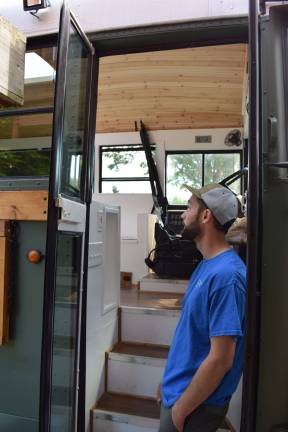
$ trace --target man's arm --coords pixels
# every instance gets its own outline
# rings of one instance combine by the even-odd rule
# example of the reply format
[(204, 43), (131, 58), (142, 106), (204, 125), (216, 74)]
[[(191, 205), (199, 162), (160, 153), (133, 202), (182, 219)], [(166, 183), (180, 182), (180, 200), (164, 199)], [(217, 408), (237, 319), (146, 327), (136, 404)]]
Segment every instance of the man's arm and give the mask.
[(179, 432), (183, 431), (184, 422), (186, 417), (191, 413), (204, 401), (211, 395), (218, 386), (226, 374), (232, 367), (235, 353), (236, 341), (234, 337), (230, 336), (221, 336), (217, 337), (211, 337), (211, 347), (210, 352), (197, 371), (188, 387), (175, 404), (172, 409), (172, 418), (175, 426)]

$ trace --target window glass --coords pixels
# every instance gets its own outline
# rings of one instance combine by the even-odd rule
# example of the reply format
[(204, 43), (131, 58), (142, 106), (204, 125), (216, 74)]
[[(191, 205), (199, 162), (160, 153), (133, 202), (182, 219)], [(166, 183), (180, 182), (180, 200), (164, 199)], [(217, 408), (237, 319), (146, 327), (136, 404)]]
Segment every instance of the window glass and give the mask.
[(0, 177), (14, 177), (49, 176), (50, 168), (50, 155), (52, 127), (52, 114), (35, 114), (9, 117), (0, 117)]
[(182, 154), (168, 154), (166, 161), (166, 193), (169, 204), (176, 205), (186, 204), (187, 200), (189, 197), (189, 193), (184, 186), (186, 184), (196, 187), (201, 187), (202, 183), (202, 154), (197, 153), (193, 154), (189, 153), (184, 153)]
[[(52, 127), (52, 114), (48, 113), (46, 114), (39, 114), (16, 116), (0, 117), (0, 148), (7, 144), (4, 140), (12, 140), (25, 138), (27, 140), (18, 140), (18, 144), (22, 146), (27, 146), (28, 142), (27, 138), (49, 137), (49, 143), (51, 143)], [(16, 142), (12, 142), (10, 141), (9, 145), (13, 146)], [(36, 144), (37, 140), (33, 140), (35, 141), (34, 148)]]
[[(191, 195), (189, 191), (185, 189), (185, 184), (198, 188), (206, 184), (213, 182), (218, 182), (222, 180), (226, 177), (241, 169), (241, 156), (240, 152), (229, 152), (193, 153), (183, 152), (176, 154), (167, 154), (166, 161), (166, 193), (169, 204), (174, 205), (186, 205), (187, 201)], [(241, 194), (241, 179), (228, 186), (237, 194)]]
[[(103, 146), (101, 149), (101, 167), (101, 192), (106, 193), (151, 193), (151, 189), (149, 179), (148, 169), (145, 152), (141, 145), (125, 145), (120, 146)], [(152, 157), (155, 153), (155, 147), (151, 147)]]
[[(204, 184), (212, 183), (217, 183), (234, 172), (240, 170), (240, 166), (241, 162), (239, 153), (222, 153), (220, 154), (205, 154), (204, 161)], [(240, 194), (241, 186), (241, 181), (239, 180), (231, 184), (231, 189), (236, 193)]]
[(50, 160), (50, 149), (25, 149), (21, 150), (0, 150), (0, 177), (10, 177), (45, 176), (49, 176)]
[(66, 78), (65, 107), (64, 115), (63, 148), (61, 166), (61, 183), (60, 192), (65, 195), (81, 199), (81, 183), (82, 177), (84, 140), (85, 120), (86, 91), (89, 84), (87, 79), (88, 63), (88, 54), (81, 38), (71, 25), (71, 31), (68, 50), (68, 58)]
[(102, 178), (117, 178), (121, 177), (125, 178), (130, 177), (148, 177), (148, 169), (145, 154), (143, 150), (135, 150), (127, 148), (127, 150), (119, 149), (118, 148), (111, 151), (106, 151), (102, 148)]
[[(51, 430), (58, 430), (62, 432), (71, 432), (73, 428), (75, 413), (76, 378), (77, 362), (78, 309), (79, 307), (79, 294), (81, 274), (81, 261), (82, 239), (80, 235), (75, 235), (62, 232), (58, 232), (57, 237), (57, 253), (56, 286), (54, 305), (53, 346), (52, 369), (52, 373), (51, 420)], [(59, 407), (66, 407), (60, 411)]]

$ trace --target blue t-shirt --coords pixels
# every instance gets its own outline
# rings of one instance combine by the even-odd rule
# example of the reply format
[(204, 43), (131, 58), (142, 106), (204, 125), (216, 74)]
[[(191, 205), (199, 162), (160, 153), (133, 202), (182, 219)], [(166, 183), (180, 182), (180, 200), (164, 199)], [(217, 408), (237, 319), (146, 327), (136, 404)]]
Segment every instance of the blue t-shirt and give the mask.
[(211, 259), (203, 259), (192, 274), (183, 300), (181, 316), (177, 326), (169, 353), (162, 383), (162, 402), (166, 407), (170, 407), (177, 401), (188, 386), (197, 370), (209, 353), (211, 345), (210, 337), (229, 335), (237, 338), (237, 342), (233, 365), (216, 389), (204, 403), (214, 405), (224, 405), (228, 403), (239, 382), (242, 373), (244, 353), (244, 330), (246, 287), (246, 268), (244, 263), (232, 249), (219, 254)]

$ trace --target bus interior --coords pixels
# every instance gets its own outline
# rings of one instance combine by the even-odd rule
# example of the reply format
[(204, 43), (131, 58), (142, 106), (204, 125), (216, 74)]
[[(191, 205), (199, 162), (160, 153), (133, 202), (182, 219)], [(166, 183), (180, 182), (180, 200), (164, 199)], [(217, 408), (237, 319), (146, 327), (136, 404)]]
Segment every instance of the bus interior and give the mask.
[[(0, 112), (0, 201), (3, 277), (5, 288), (0, 363), (0, 384), (6, 391), (0, 393), (0, 430), (37, 432), (43, 416), (51, 431), (140, 432), (157, 432), (159, 423), (159, 408), (155, 400), (156, 387), (161, 378), (187, 281), (182, 279), (160, 279), (148, 269), (144, 261), (154, 245), (154, 227), (157, 216), (151, 213), (153, 206), (146, 160), (139, 133), (140, 121), (146, 127), (163, 190), (168, 199), (171, 217), (176, 226), (190, 196), (183, 185), (199, 186), (223, 179), (248, 165), (248, 46), (246, 33), (243, 37), (215, 42), (204, 40), (193, 44), (162, 43), (154, 49), (153, 44), (137, 49), (108, 51), (94, 59), (90, 101), (87, 89), (87, 62), (76, 36), (70, 43), (65, 89), (61, 174), (57, 173), (62, 196), (72, 199), (81, 216), (82, 187), (85, 182), (84, 173), (90, 176), (93, 189), (84, 221), (71, 219), (69, 205), (60, 197), (56, 204), (62, 211), (58, 226), (57, 249), (52, 270), (47, 267), (48, 256), (46, 246), (52, 231), (50, 223), (51, 165), (55, 156), (51, 149), (55, 144), (55, 94), (60, 58), (56, 42), (29, 41), (26, 58), (24, 107), (15, 109), (2, 106)], [(226, 419), (220, 430), (241, 432), (242, 381), (232, 399)], [(229, 186), (239, 197), (246, 216), (247, 180), (244, 176)], [(247, 242), (246, 224), (231, 241), (236, 248)], [(84, 136), (91, 144), (92, 152), (83, 149)], [(50, 280), (56, 285), (53, 296), (47, 293)], [(93, 119), (88, 126), (89, 137), (83, 133), (88, 117)], [(52, 327), (44, 327), (47, 316)]]

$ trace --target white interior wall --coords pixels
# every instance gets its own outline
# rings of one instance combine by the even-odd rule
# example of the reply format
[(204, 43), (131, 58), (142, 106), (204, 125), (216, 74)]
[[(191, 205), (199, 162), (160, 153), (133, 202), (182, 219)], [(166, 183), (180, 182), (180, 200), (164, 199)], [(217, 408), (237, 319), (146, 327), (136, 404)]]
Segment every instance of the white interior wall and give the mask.
[[(142, 1), (138, 0), (108, 0), (104, 2), (98, 2), (94, 0), (69, 0), (67, 2), (75, 14), (84, 30), (88, 32), (125, 27), (182, 21), (213, 17), (240, 15), (248, 15), (248, 0), (202, 0), (201, 2), (189, 0), (149, 0)], [(1, 0), (0, 10), (0, 14), (5, 17), (29, 36), (57, 32), (59, 23), (59, 13), (62, 0), (50, 0), (51, 6), (45, 10), (39, 11), (39, 19), (26, 12), (23, 11), (23, 0)]]

